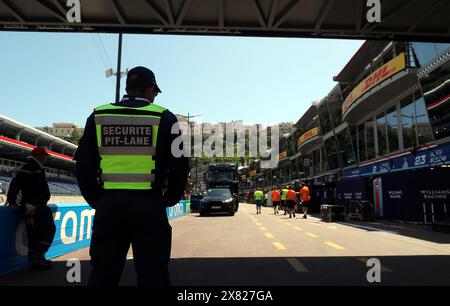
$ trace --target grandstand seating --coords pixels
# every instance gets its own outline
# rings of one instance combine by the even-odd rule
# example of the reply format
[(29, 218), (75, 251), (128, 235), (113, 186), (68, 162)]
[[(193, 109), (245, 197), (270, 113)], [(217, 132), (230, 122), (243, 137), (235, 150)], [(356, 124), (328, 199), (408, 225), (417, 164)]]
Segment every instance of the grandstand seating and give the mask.
[[(48, 183), (51, 195), (80, 195), (81, 193), (77, 184), (78, 183), (72, 182), (64, 181), (60, 179), (56, 180), (52, 179), (48, 179)], [(9, 175), (0, 174), (0, 177), (1, 189), (8, 190), (10, 181), (11, 181), (11, 176)]]

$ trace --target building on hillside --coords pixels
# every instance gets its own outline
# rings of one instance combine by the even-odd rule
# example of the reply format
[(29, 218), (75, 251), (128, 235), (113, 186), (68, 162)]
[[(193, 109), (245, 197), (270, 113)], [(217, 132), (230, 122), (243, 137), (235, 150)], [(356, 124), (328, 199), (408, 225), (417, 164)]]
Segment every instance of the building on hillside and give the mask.
[(53, 123), (51, 127), (36, 127), (36, 129), (40, 130), (49, 134), (56, 137), (61, 138), (69, 137), (71, 136), (74, 129), (78, 129), (80, 136), (84, 133), (84, 128), (81, 128), (76, 125), (72, 123)]

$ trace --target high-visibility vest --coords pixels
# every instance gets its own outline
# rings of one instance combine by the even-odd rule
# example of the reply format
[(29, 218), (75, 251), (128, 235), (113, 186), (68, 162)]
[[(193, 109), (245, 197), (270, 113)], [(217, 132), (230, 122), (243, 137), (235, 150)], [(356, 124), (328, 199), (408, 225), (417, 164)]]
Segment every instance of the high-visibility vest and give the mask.
[(280, 192), (277, 190), (273, 190), (272, 193), (272, 202), (279, 202), (280, 200)]
[(262, 191), (256, 191), (255, 190), (254, 195), (255, 200), (262, 200), (262, 199), (264, 195)]
[(161, 115), (166, 109), (153, 103), (143, 107), (133, 107), (119, 106), (111, 104), (106, 104), (95, 108), (94, 112), (96, 128), (97, 143), (100, 157), (101, 181), (102, 179), (104, 189), (122, 189), (145, 190), (152, 189), (152, 184), (154, 181), (155, 159), (154, 160), (157, 144), (157, 138)]
[(300, 198), (302, 202), (309, 201), (310, 201), (311, 197), (310, 196), (309, 188), (306, 186), (305, 186), (301, 188), (300, 193)]
[(288, 190), (286, 197), (288, 201), (294, 201), (298, 200), (296, 198), (296, 193), (295, 191), (291, 189), (292, 190)]
[(282, 189), (281, 195), (281, 199), (282, 201), (286, 200), (286, 196), (288, 191), (288, 189)]

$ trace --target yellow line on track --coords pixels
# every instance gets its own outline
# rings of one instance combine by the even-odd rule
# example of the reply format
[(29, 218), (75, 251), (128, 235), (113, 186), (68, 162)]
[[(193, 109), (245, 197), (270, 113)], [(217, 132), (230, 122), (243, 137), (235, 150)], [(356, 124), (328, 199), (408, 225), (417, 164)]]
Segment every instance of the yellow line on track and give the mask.
[(302, 231), (302, 228), (296, 227), (293, 228), (298, 231)]
[(265, 235), (266, 237), (271, 239), (274, 238), (273, 234), (267, 232), (266, 234), (265, 232)]
[[(381, 272), (385, 272), (388, 273), (393, 272), (393, 270), (385, 266), (381, 265)], [(366, 265), (367, 265), (367, 262), (369, 258), (357, 258), (358, 260)]]
[(317, 238), (320, 237), (312, 233), (306, 233), (307, 236), (314, 238)]
[(260, 227), (259, 229), (263, 231), (264, 231), (268, 230), (264, 227)]
[(293, 258), (286, 258), (286, 259), (290, 265), (294, 268), (295, 271), (300, 272), (308, 272), (307, 268), (299, 261), (297, 259)]
[(274, 246), (279, 250), (285, 250), (286, 248), (282, 243), (278, 242), (273, 242)]
[(345, 248), (339, 245), (332, 242), (325, 242), (325, 244), (327, 244), (329, 246), (338, 250), (345, 250)]

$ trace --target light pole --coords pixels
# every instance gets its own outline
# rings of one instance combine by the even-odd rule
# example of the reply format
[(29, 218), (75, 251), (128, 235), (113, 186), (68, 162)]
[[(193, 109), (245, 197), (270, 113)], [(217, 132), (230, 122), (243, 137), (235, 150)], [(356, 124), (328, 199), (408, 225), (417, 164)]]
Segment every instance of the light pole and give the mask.
[[(202, 117), (202, 114), (190, 115), (190, 113), (188, 113), (187, 116), (183, 116), (187, 118), (188, 128), (188, 137), (191, 137), (192, 132), (191, 134), (190, 118)], [(196, 159), (196, 175), (195, 182), (197, 185), (198, 179), (198, 163)], [(191, 158), (189, 161), (189, 168), (191, 168)], [(191, 183), (190, 181), (189, 183)]]
[(112, 67), (104, 72), (107, 78), (111, 77), (112, 76), (116, 76), (116, 88), (115, 103), (119, 102), (120, 98), (120, 80), (122, 76), (127, 74), (128, 73), (128, 69), (124, 72), (121, 71), (122, 50), (122, 33), (119, 33), (118, 46), (117, 70), (114, 74)]
[[(188, 126), (189, 130), (188, 135), (190, 138), (192, 134), (191, 129), (192, 131), (191, 126), (190, 119), (193, 118), (201, 117), (202, 115), (203, 114), (191, 115), (188, 112), (188, 114), (186, 117), (188, 121)], [(198, 181), (198, 162), (196, 158), (195, 163), (195, 185), (197, 185)], [(191, 166), (189, 160), (189, 167)]]

